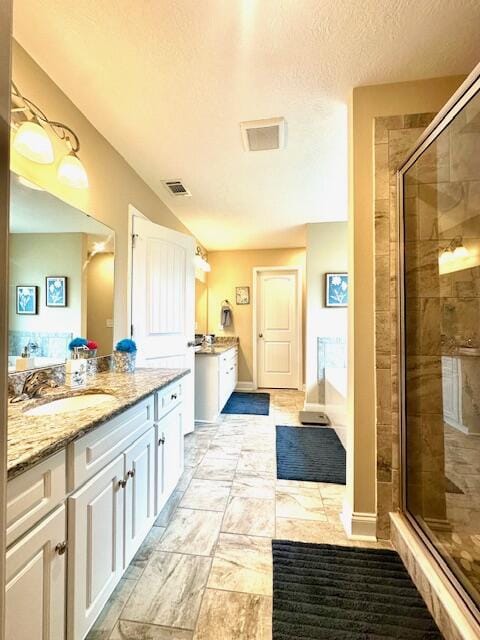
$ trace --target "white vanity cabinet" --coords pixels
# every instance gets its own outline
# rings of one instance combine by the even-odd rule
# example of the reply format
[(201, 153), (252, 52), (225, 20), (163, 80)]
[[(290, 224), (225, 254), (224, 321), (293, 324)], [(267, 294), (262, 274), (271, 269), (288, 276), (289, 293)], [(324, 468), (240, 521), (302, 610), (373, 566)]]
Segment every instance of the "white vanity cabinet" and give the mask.
[(6, 636), (7, 640), (60, 640), (64, 638), (65, 620), (65, 561), (66, 515), (64, 506), (60, 506), (7, 551), (6, 560)]
[(204, 422), (215, 422), (236, 386), (238, 379), (238, 351), (236, 346), (218, 354), (204, 353), (198, 352), (195, 357), (195, 419)]
[(155, 429), (151, 428), (133, 444), (129, 448), (125, 453), (126, 484), (125, 489), (125, 528), (124, 561), (123, 568), (126, 569), (154, 522), (155, 516), (155, 466), (156, 462), (155, 455), (156, 446), (155, 435)]
[(68, 499), (68, 592), (67, 637), (71, 640), (79, 640), (83, 639), (103, 607), (120, 578), (124, 567), (124, 525), (125, 491), (122, 485), (125, 480), (125, 461), (122, 453)]
[(183, 406), (181, 385), (177, 382), (137, 403), (9, 482), (7, 504), (9, 546), (7, 554), (7, 639), (12, 640), (83, 640), (154, 523), (155, 518), (173, 491), (183, 471)]

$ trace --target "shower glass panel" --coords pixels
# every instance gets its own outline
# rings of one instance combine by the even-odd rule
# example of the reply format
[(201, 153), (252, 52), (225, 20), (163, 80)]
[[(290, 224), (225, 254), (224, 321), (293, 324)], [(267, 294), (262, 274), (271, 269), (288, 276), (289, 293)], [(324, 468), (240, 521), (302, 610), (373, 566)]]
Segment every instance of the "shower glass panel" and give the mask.
[(404, 402), (403, 439), (404, 508), (454, 582), (476, 609), (480, 608), (480, 93), (476, 93), (414, 162), (401, 171), (404, 247), (404, 354)]

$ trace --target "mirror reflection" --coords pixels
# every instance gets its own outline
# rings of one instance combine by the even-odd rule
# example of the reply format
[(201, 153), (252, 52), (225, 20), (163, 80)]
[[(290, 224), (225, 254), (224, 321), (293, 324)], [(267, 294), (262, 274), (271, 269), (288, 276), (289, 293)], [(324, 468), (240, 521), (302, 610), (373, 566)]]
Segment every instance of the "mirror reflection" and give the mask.
[(12, 372), (63, 363), (69, 355), (69, 342), (76, 337), (86, 337), (91, 343), (90, 357), (112, 353), (113, 341), (114, 250), (114, 233), (110, 228), (15, 174), (11, 174), (9, 288), (9, 348), (8, 370)]

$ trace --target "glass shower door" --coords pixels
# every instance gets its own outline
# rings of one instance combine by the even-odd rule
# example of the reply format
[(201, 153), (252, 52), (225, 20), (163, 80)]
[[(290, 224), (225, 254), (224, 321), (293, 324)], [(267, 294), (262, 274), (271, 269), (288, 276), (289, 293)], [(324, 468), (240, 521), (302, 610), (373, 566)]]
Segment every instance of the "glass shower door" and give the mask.
[(453, 580), (475, 608), (480, 608), (480, 94), (476, 93), (418, 156), (400, 172), (404, 246), (403, 319), (403, 384), (404, 394), (403, 427), (404, 456), (403, 463), (404, 485), (403, 507), (432, 549), (446, 566)]

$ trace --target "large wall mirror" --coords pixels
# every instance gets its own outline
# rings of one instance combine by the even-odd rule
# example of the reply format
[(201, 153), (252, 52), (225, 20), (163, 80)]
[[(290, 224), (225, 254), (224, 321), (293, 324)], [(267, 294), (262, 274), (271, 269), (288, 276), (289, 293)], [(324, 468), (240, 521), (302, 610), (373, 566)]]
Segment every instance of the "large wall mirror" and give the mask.
[(10, 215), (9, 298), (9, 372), (63, 363), (69, 354), (68, 346), (72, 338), (81, 336), (98, 344), (96, 356), (112, 353), (113, 341), (114, 256), (114, 232), (103, 224), (22, 178), (11, 173)]

